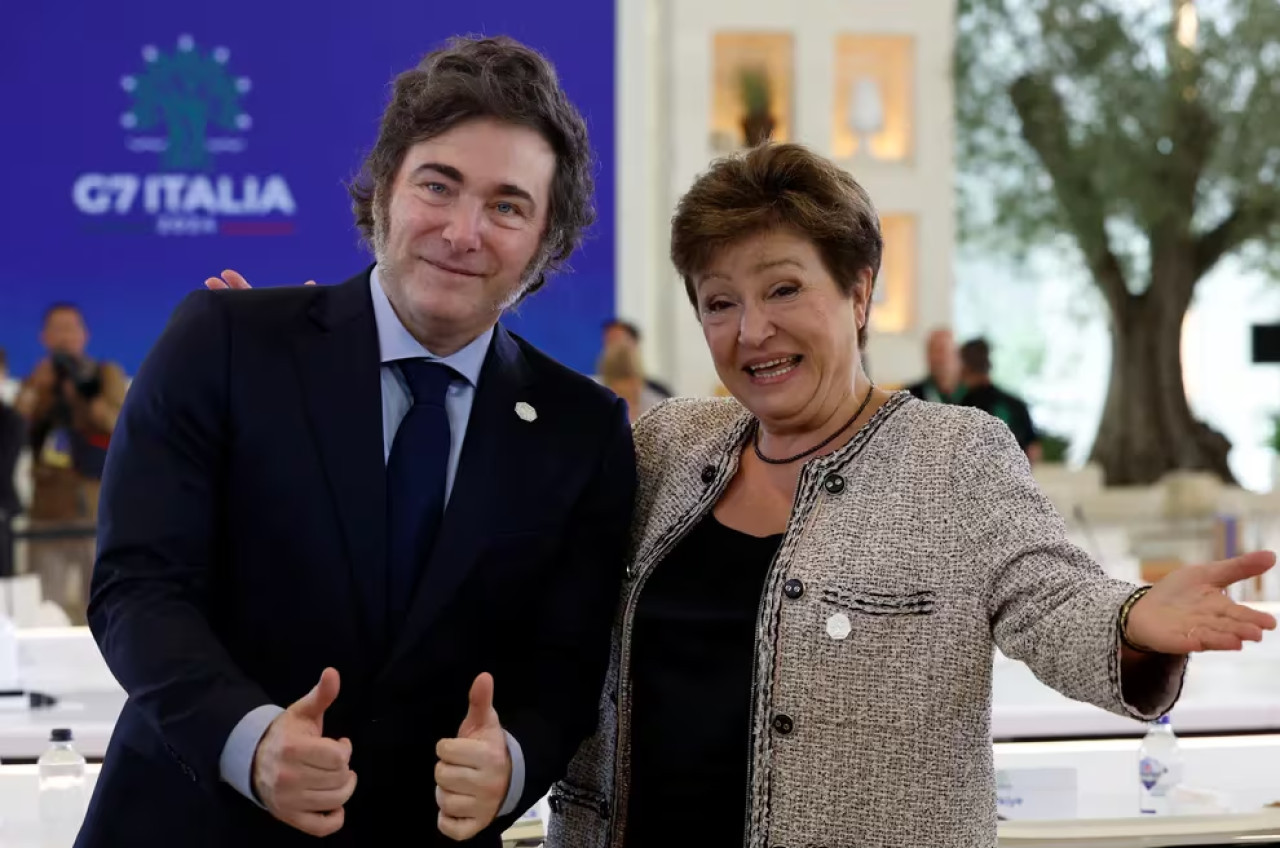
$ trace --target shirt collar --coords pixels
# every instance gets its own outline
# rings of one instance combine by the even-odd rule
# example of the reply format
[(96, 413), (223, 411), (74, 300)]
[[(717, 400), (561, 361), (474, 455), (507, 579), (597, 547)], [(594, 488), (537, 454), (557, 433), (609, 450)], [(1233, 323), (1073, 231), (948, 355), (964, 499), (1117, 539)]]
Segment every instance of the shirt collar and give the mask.
[(397, 316), (380, 282), (376, 266), (370, 275), (371, 294), (382, 364), (387, 364), (400, 359), (423, 358), (444, 363), (452, 368), (473, 386), (477, 386), (480, 373), (495, 331), (492, 326), (474, 340), (450, 356), (442, 357), (435, 355), (414, 338)]

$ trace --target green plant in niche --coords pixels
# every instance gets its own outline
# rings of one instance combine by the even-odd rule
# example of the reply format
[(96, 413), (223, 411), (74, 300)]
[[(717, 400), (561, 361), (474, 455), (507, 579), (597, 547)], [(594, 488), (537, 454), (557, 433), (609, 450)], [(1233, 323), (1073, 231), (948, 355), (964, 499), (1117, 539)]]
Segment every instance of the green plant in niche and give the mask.
[(761, 66), (749, 66), (741, 69), (739, 73), (740, 92), (745, 113), (742, 122), (743, 135), (747, 145), (753, 147), (768, 141), (773, 135), (777, 122), (772, 110), (771, 84), (767, 71)]
[(1271, 415), (1272, 429), (1268, 443), (1269, 447), (1280, 455), (1280, 413)]
[(771, 110), (771, 95), (770, 84), (767, 72), (762, 66), (751, 66), (742, 68), (739, 74), (740, 93), (746, 116), (759, 116), (768, 115)]

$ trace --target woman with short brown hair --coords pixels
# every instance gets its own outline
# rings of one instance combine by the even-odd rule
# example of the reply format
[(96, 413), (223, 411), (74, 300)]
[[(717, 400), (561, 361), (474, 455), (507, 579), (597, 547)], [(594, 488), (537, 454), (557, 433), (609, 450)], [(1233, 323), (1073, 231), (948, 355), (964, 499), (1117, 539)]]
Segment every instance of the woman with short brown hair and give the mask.
[(1025, 458), (1004, 423), (974, 409), (928, 403), (875, 387), (861, 366), (871, 297), (883, 247), (878, 220), (868, 196), (846, 172), (801, 146), (779, 143), (718, 162), (682, 198), (672, 223), (672, 252), (729, 399), (671, 399), (635, 425), (640, 485), (629, 566), (597, 735), (584, 745), (552, 797), (551, 847), (560, 848), (646, 848), (669, 845), (994, 847), (997, 823), (990, 728), (992, 650), (1026, 661), (1043, 681), (1069, 696), (1136, 719), (1151, 720), (1173, 707), (1189, 652), (1238, 649), (1276, 621), (1228, 600), (1221, 589), (1272, 566), (1270, 553), (1184, 569), (1148, 588), (1113, 580), (1067, 539), (1064, 524), (1033, 481)]

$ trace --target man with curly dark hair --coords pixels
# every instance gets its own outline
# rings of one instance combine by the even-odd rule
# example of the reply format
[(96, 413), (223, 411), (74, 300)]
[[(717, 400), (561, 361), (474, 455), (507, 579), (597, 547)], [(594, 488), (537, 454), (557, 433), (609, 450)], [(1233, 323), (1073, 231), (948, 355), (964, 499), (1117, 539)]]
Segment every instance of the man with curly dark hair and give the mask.
[(184, 301), (134, 381), (107, 458), (89, 621), (109, 666), (128, 693), (78, 845), (82, 848), (311, 844), (304, 833), (338, 845), (377, 845), (399, 829), (428, 846), (458, 839), (489, 846), (560, 777), (577, 746), (594, 728), (635, 492), (634, 453), (625, 405), (607, 390), (548, 357), (497, 324), (506, 309), (537, 289), (573, 251), (591, 220), (592, 164), (585, 126), (544, 56), (508, 38), (456, 39), (398, 77), (375, 144), (351, 190), (356, 221), (377, 262), (343, 284), (249, 291), (199, 291)]

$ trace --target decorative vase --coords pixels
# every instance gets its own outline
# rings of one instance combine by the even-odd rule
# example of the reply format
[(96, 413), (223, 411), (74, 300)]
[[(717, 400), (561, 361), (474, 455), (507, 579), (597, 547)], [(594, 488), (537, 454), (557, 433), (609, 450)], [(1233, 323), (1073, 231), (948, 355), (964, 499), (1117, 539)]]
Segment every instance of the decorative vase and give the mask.
[(885, 120), (885, 109), (881, 87), (874, 78), (863, 76), (854, 81), (849, 109), (849, 125), (858, 141), (857, 152), (858, 157), (876, 158), (871, 146), (872, 137), (884, 130)]

